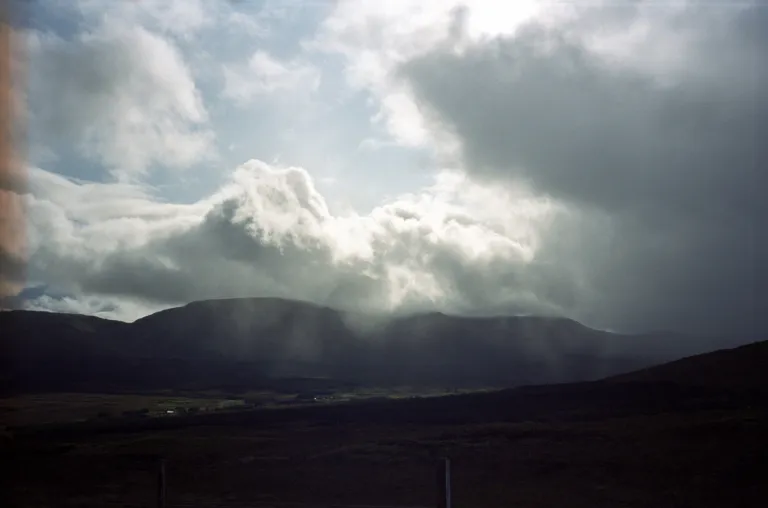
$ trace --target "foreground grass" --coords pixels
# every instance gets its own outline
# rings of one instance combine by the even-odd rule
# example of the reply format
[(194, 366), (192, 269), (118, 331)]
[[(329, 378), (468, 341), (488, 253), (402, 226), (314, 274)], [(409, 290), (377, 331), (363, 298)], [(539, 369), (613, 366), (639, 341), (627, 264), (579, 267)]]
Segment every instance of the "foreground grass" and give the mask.
[[(526, 399), (503, 399), (488, 397), (443, 398), (235, 413), (212, 419), (202, 418), (178, 419), (179, 425), (162, 429), (121, 427), (109, 432), (17, 436), (7, 440), (2, 458), (9, 473), (2, 479), (16, 506), (148, 506), (154, 501), (156, 454), (167, 458), (169, 503), (217, 504), (258, 506), (274, 502), (292, 502), (434, 506), (436, 458), (448, 455), (453, 461), (455, 506), (468, 507), (546, 507), (761, 506), (768, 494), (762, 473), (768, 468), (768, 414), (765, 407), (748, 409), (718, 404), (686, 409), (637, 405), (618, 413), (609, 411), (618, 401), (598, 409), (578, 403), (579, 411), (562, 412), (565, 402), (525, 412), (500, 410), (492, 404), (533, 405), (542, 395)], [(413, 418), (422, 409), (429, 419)], [(471, 416), (483, 411), (481, 421)]]

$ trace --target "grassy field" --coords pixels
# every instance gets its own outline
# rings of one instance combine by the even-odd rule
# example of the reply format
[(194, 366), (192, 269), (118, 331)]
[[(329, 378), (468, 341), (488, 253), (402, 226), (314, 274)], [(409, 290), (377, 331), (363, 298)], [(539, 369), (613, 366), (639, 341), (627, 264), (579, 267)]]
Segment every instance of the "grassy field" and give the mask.
[(197, 408), (203, 410), (213, 410), (230, 405), (244, 405), (243, 399), (199, 397), (193, 397), (161, 394), (153, 395), (120, 394), (48, 393), (46, 394), (29, 394), (6, 398), (0, 398), (0, 414), (6, 425), (20, 426), (36, 424), (59, 423), (88, 420), (96, 418), (119, 418), (127, 412), (136, 412), (146, 408), (148, 416), (167, 415), (169, 411), (185, 410), (189, 408)]
[(467, 393), (479, 390), (455, 390), (403, 387), (380, 388), (372, 387), (357, 387), (353, 389), (341, 389), (323, 390), (316, 394), (310, 389), (304, 393), (293, 390), (257, 390), (238, 393), (228, 393), (214, 390), (201, 392), (176, 392), (169, 390), (143, 394), (57, 393), (26, 394), (12, 397), (0, 398), (0, 417), (6, 426), (20, 426), (84, 421), (100, 418), (113, 418), (130, 417), (143, 410), (147, 417), (169, 416), (169, 412), (180, 414), (191, 410), (204, 412), (251, 407), (270, 407), (311, 403), (334, 403), (379, 398), (391, 399), (436, 396), (459, 393)]
[(677, 506), (682, 507), (763, 506), (768, 490), (763, 474), (768, 468), (768, 405), (731, 404), (718, 397), (692, 407), (671, 398), (666, 405), (644, 403), (636, 396), (592, 403), (572, 394), (534, 394), (521, 396), (492, 394), (395, 401), (373, 401), (156, 419), (159, 425), (105, 424), (101, 427), (68, 427), (66, 432), (19, 433), (5, 439), (2, 460), (8, 472), (2, 479), (16, 506), (153, 506), (158, 454), (167, 459), (168, 506), (266, 506), (284, 503), (434, 506), (436, 459), (447, 454), (452, 460), (455, 507), (618, 507)]

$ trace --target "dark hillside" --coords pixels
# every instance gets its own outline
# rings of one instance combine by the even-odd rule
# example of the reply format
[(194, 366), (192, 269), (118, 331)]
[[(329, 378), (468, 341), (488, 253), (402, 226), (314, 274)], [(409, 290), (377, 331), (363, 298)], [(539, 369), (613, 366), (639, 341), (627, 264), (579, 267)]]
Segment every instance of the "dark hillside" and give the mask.
[(305, 302), (268, 298), (200, 301), (151, 315), (129, 324), (86, 316), (25, 311), (0, 312), (1, 343), (4, 351), (4, 385), (13, 390), (96, 391), (162, 388), (197, 389), (224, 387), (235, 391), (261, 387), (267, 378), (318, 377), (369, 385), (406, 385), (455, 387), (490, 386), (498, 387), (593, 380), (670, 360), (706, 349), (710, 341), (671, 334), (621, 335), (592, 329), (568, 319), (536, 317), (460, 317), (435, 313), (385, 319), (379, 317), (343, 312)]

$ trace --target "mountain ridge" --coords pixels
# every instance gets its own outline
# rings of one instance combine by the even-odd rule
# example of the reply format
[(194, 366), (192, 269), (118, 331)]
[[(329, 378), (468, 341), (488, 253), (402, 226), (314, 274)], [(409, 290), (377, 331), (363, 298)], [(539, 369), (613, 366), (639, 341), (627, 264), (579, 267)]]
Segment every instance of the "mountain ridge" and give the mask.
[(222, 385), (248, 388), (274, 377), (326, 377), (366, 384), (394, 384), (460, 386), (511, 386), (592, 380), (649, 366), (715, 348), (694, 336), (684, 341), (672, 334), (618, 334), (590, 328), (572, 319), (532, 316), (461, 317), (436, 312), (390, 317), (338, 310), (308, 302), (276, 298), (234, 298), (198, 301), (155, 313), (128, 323), (81, 315), (16, 310), (0, 313), (1, 344), (4, 350), (4, 382), (18, 389), (122, 389), (183, 386), (210, 387)]

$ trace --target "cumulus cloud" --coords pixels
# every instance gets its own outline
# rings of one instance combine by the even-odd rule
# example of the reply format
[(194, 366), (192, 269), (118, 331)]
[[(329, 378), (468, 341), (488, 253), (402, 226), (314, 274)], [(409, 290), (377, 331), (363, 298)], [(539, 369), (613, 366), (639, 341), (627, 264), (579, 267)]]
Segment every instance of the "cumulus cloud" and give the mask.
[[(766, 243), (761, 232), (768, 226), (761, 190), (768, 187), (768, 153), (760, 141), (768, 128), (768, 47), (767, 12), (758, 2), (724, 6), (692, 1), (666, 5), (607, 2), (561, 5), (542, 3), (513, 17), (491, 19), (486, 2), (445, 2), (430, 3), (401, 2), (387, 9), (343, 1), (325, 23), (317, 42), (323, 49), (345, 56), (349, 81), (376, 94), (391, 133), (405, 143), (426, 143), (476, 180), (492, 186), (525, 184), (582, 218), (581, 227), (570, 238), (550, 266), (579, 278), (594, 296), (587, 314), (610, 327), (748, 331), (763, 328), (766, 308)], [(420, 129), (418, 136), (396, 127), (401, 124)], [(552, 251), (541, 250), (539, 260)]]
[(60, 293), (123, 297), (160, 306), (207, 298), (261, 296), (278, 296), (308, 300), (342, 308), (381, 312), (410, 312), (418, 310), (441, 310), (477, 314), (503, 312), (567, 313), (572, 305), (562, 287), (580, 283), (564, 271), (552, 270), (537, 255), (546, 245), (545, 231), (571, 216), (548, 200), (534, 197), (524, 188), (500, 191), (473, 184), (460, 175), (445, 173), (434, 185), (415, 194), (403, 196), (364, 215), (332, 215), (307, 172), (299, 168), (278, 168), (253, 159), (235, 170), (229, 182), (210, 197), (191, 205), (175, 205), (158, 201), (137, 185), (76, 182), (38, 169), (32, 172), (32, 189), (28, 199), (32, 222), (31, 273)]
[[(402, 69), (435, 126), (451, 131), (461, 143), (464, 167), (476, 176), (493, 181), (527, 181), (537, 190), (571, 206), (599, 210), (613, 218), (614, 249), (590, 279), (598, 285), (615, 319), (631, 319), (637, 326), (655, 322), (657, 326), (750, 329), (758, 326), (766, 304), (766, 244), (762, 235), (768, 215), (760, 189), (768, 188), (768, 152), (759, 140), (768, 129), (768, 65), (764, 9), (741, 11), (733, 9), (714, 21), (709, 11), (688, 11), (681, 23), (686, 35), (669, 42), (672, 57), (657, 62), (643, 54), (637, 62), (627, 53), (618, 59), (593, 48), (595, 41), (533, 25), (512, 36), (472, 44), (459, 53), (445, 46), (410, 61)], [(639, 23), (637, 17), (612, 19), (618, 27)], [(671, 22), (649, 25), (662, 34)]]
[(456, 0), (434, 0), (427, 2), (400, 0), (389, 2), (361, 2), (354, 0), (343, 0), (336, 3), (335, 8), (323, 22), (315, 38), (305, 43), (308, 50), (343, 56), (345, 63), (345, 73), (349, 84), (354, 88), (368, 91), (377, 99), (378, 107), (373, 120), (384, 126), (387, 132), (400, 143), (411, 146), (424, 146), (434, 142), (436, 133), (426, 125), (412, 94), (408, 82), (400, 79), (395, 71), (399, 65), (428, 51), (441, 43), (452, 30), (457, 16), (465, 18), (472, 37), (482, 37), (515, 31), (518, 25), (538, 13), (541, 8), (535, 0), (520, 0), (503, 4), (493, 0), (475, 0), (471, 2)]
[(208, 114), (191, 73), (172, 40), (150, 31), (139, 25), (106, 17), (98, 26), (67, 39), (34, 30), (27, 32), (30, 67), (29, 89), (31, 121), (31, 130), (35, 136), (63, 146), (74, 145), (86, 156), (119, 174), (139, 175), (154, 165), (181, 169), (209, 157), (213, 152), (213, 134), (208, 125)]

